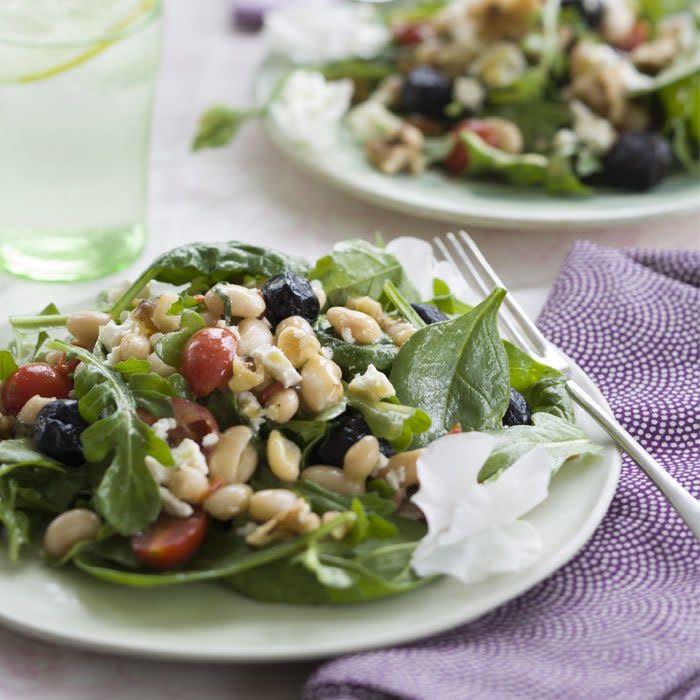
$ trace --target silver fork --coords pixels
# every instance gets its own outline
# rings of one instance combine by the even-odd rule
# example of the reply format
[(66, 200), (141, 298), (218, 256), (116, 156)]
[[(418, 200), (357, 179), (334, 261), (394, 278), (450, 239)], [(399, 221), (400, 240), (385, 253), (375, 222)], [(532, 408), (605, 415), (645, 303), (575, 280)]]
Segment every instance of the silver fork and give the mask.
[[(505, 296), (501, 311), (500, 322), (517, 345), (539, 361), (564, 373), (568, 379), (566, 387), (573, 400), (591, 415), (610, 436), (617, 445), (626, 452), (653, 482), (683, 519), (698, 540), (700, 540), (700, 501), (694, 497), (678, 482), (626, 431), (608, 410), (597, 402), (572, 378), (571, 365), (567, 358), (546, 339), (510, 293)], [(464, 231), (458, 234), (448, 233), (443, 239), (434, 237), (434, 244), (440, 256), (453, 265), (467, 282), (473, 281), (480, 292), (487, 296), (494, 287), (505, 287), (474, 242)]]

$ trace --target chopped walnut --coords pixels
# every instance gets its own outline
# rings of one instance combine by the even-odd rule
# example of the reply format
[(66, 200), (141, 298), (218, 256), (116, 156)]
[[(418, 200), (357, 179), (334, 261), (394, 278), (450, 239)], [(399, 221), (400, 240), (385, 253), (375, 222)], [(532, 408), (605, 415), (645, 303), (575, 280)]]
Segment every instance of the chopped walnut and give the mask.
[(478, 34), (487, 39), (513, 39), (517, 40), (523, 37), (531, 27), (534, 14), (542, 7), (542, 0), (474, 0), (468, 7), (469, 15), (476, 25)]
[(621, 72), (614, 67), (609, 68), (576, 78), (572, 82), (568, 92), (569, 97), (581, 100), (597, 114), (616, 124), (620, 123), (624, 116), (626, 108), (625, 86)]
[(416, 128), (405, 122), (397, 129), (384, 138), (378, 139), (368, 142), (366, 148), (368, 160), (383, 173), (391, 175), (407, 171), (414, 174), (422, 171), (426, 167), (425, 158), (422, 152), (424, 141), (422, 133)]
[(675, 57), (677, 49), (677, 43), (675, 39), (669, 36), (664, 36), (639, 45), (631, 52), (630, 57), (635, 66), (640, 70), (646, 73), (655, 74), (672, 63)]

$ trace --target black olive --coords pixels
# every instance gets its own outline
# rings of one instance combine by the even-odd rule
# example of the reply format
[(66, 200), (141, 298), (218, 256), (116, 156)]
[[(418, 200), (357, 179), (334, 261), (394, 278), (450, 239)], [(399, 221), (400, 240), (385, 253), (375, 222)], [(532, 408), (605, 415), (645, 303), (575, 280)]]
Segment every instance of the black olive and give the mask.
[(448, 76), (428, 66), (419, 66), (411, 71), (405, 78), (400, 95), (400, 105), (403, 112), (420, 114), (430, 117), (438, 118), (445, 117), (445, 109), (452, 101), (452, 82)]
[(673, 161), (673, 153), (669, 141), (658, 134), (646, 132), (628, 132), (621, 135), (604, 160), (603, 181), (609, 186), (618, 189), (641, 192), (651, 189), (661, 182), (670, 171)]
[(525, 425), (532, 423), (532, 417), (530, 409), (524, 396), (511, 387), (510, 394), (510, 400), (508, 408), (503, 418), (502, 422), (504, 426)]
[[(367, 424), (361, 415), (349, 413), (345, 415), (331, 430), (326, 439), (316, 448), (313, 461), (325, 465), (342, 467), (346, 452), (361, 438), (372, 434)], [(383, 439), (379, 439), (380, 452), (387, 457), (392, 456), (395, 452), (388, 442)]]
[(413, 303), (411, 305), (423, 321), (429, 325), (443, 321), (448, 320), (448, 317), (438, 308), (429, 304)]
[(80, 435), (88, 425), (80, 415), (78, 408), (78, 402), (74, 400), (56, 400), (44, 406), (37, 415), (33, 427), (33, 439), (38, 450), (51, 457), (68, 465), (77, 466), (83, 463), (84, 458)]
[(562, 0), (561, 5), (562, 8), (571, 7), (578, 11), (581, 16), (591, 28), (598, 28), (602, 22), (605, 10), (604, 5), (602, 0)]
[(266, 316), (274, 328), (280, 322), (287, 317), (296, 315), (304, 318), (312, 324), (317, 320), (320, 309), (319, 302), (308, 280), (290, 271), (288, 271), (267, 279), (262, 288), (262, 292), (266, 303)]

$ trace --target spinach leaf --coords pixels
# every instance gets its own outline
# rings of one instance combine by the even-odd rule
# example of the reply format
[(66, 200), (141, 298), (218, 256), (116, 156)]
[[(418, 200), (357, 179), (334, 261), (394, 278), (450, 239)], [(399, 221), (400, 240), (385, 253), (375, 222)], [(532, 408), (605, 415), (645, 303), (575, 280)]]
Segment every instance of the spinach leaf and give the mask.
[(546, 412), (573, 423), (575, 422), (573, 404), (566, 389), (566, 377), (560, 372), (535, 360), (526, 353), (508, 341), (504, 341), (504, 345), (508, 359), (510, 375), (511, 386), (523, 395), (527, 401), (532, 413)]
[(235, 241), (228, 242), (194, 243), (175, 248), (158, 257), (131, 286), (111, 309), (110, 314), (116, 320), (146, 284), (152, 280), (178, 285), (190, 284), (191, 288), (207, 289), (219, 282), (232, 282), (241, 281), (246, 275), (258, 278), (267, 278), (290, 269), (304, 276), (308, 271), (308, 264), (301, 259), (277, 251)]
[(0, 353), (0, 381), (5, 382), (16, 370), (18, 366), (14, 359), (13, 355), (7, 350), (2, 350)]
[(458, 300), (451, 291), (449, 285), (444, 281), (436, 277), (433, 281), (433, 297), (429, 303), (441, 310), (444, 313), (451, 316), (465, 313), (471, 310), (473, 307)]
[(524, 151), (544, 152), (548, 149), (557, 131), (571, 123), (571, 115), (565, 103), (540, 100), (527, 103), (526, 108), (519, 104), (507, 104), (488, 107), (486, 111), (486, 116), (500, 117), (517, 124), (523, 136)]
[(399, 352), (397, 346), (389, 340), (383, 341), (368, 345), (361, 345), (347, 342), (337, 337), (328, 329), (323, 326), (318, 326), (315, 331), (317, 337), (323, 347), (331, 348), (333, 361), (341, 367), (345, 379), (350, 380), (357, 374), (363, 374), (371, 363), (379, 370), (384, 371), (389, 370)]
[(191, 336), (206, 325), (201, 315), (190, 309), (186, 309), (182, 312), (181, 321), (181, 326), (179, 330), (165, 334), (158, 338), (154, 344), (154, 349), (157, 355), (164, 363), (173, 367), (179, 367), (180, 357), (184, 346)]
[(30, 535), (29, 531), (30, 523), (28, 516), (23, 511), (16, 509), (15, 505), (17, 486), (13, 480), (0, 480), (0, 523), (4, 526), (7, 538), (8, 557), (12, 561), (16, 561), (22, 547), (30, 543)]
[(381, 401), (368, 398), (348, 391), (348, 401), (350, 406), (360, 412), (374, 436), (388, 440), (396, 451), (404, 450), (410, 446), (416, 436), (429, 430), (431, 426), (431, 418), (425, 411), (394, 401), (387, 400)]
[(145, 463), (145, 457), (150, 455), (163, 464), (173, 464), (169, 448), (136, 414), (137, 403), (122, 377), (94, 355), (86, 350), (58, 341), (51, 341), (50, 348), (61, 350), (78, 358), (86, 367), (77, 375), (74, 387), (82, 417), (90, 423), (81, 436), (86, 460), (91, 463), (106, 461), (107, 467), (94, 495), (96, 509), (118, 534), (129, 535), (144, 529), (155, 519), (160, 511), (160, 498), (157, 486)]
[(700, 176), (700, 158), (699, 154), (700, 146), (700, 70), (696, 76), (687, 78), (667, 86), (662, 89), (659, 94), (661, 103), (666, 114), (667, 128), (672, 133), (672, 142), (675, 154), (689, 173)]
[(464, 430), (488, 430), (498, 428), (508, 406), (510, 385), (507, 357), (496, 324), (498, 310), (506, 292), (499, 288), (472, 310), (454, 319), (431, 325), (416, 332), (401, 349), (393, 366), (390, 379), (396, 390), (397, 398), (404, 404), (418, 407), (428, 414), (432, 422), (431, 427), (414, 440), (414, 446), (421, 446), (429, 443), (459, 423)]
[(599, 452), (600, 448), (588, 439), (581, 428), (550, 413), (537, 413), (533, 415), (533, 425), (522, 425), (505, 428), (492, 433), (498, 442), (479, 474), (479, 481), (484, 481), (495, 476), (536, 446), (542, 446), (547, 450), (554, 461), (556, 471), (567, 459), (580, 455)]
[(0, 478), (5, 476), (16, 468), (23, 467), (39, 467), (45, 469), (50, 469), (63, 471), (63, 465), (57, 461), (36, 450), (31, 440), (26, 438), (18, 438), (14, 439), (8, 439), (0, 441)]
[(404, 297), (410, 301), (419, 301), (419, 295), (406, 275), (402, 266), (392, 254), (363, 240), (349, 240), (336, 244), (330, 254), (319, 259), (309, 277), (321, 280), (331, 305), (343, 304), (350, 296), (368, 296), (379, 300), (386, 280), (393, 282)]

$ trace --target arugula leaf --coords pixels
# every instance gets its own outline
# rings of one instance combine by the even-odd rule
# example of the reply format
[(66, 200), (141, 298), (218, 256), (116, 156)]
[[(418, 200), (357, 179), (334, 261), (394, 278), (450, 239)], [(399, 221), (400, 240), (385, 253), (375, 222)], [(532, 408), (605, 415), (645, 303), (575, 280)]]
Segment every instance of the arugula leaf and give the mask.
[(395, 503), (375, 492), (371, 492), (358, 496), (350, 496), (333, 492), (312, 481), (302, 480), (293, 484), (293, 490), (308, 501), (315, 512), (322, 514), (328, 511), (347, 511), (352, 510), (352, 500), (357, 500), (370, 515), (387, 516), (393, 513), (396, 508)]
[(524, 74), (505, 87), (492, 90), (488, 96), (489, 101), (496, 104), (511, 103), (529, 103), (541, 97), (547, 86), (551, 72), (560, 54), (558, 31), (558, 21), (560, 9), (560, 0), (545, 0), (544, 6), (542, 10), (542, 48), (539, 61), (536, 65), (526, 70)]
[(242, 125), (249, 121), (265, 115), (266, 109), (236, 110), (223, 105), (215, 105), (206, 110), (200, 119), (198, 131), (192, 143), (192, 150), (196, 151), (205, 148), (213, 148), (225, 146), (234, 139)]
[(398, 353), (398, 347), (392, 342), (387, 340), (368, 345), (361, 345), (347, 342), (337, 337), (324, 325), (319, 325), (315, 330), (316, 336), (323, 347), (330, 348), (333, 354), (332, 358), (334, 362), (340, 366), (343, 371), (343, 376), (348, 380), (352, 379), (356, 374), (363, 374), (371, 363), (379, 370), (384, 371), (390, 369)]
[(5, 382), (16, 370), (18, 366), (14, 359), (13, 355), (7, 350), (2, 350), (0, 353), (0, 381)]
[(154, 350), (159, 358), (166, 364), (175, 367), (179, 367), (180, 357), (185, 344), (194, 333), (206, 326), (205, 322), (201, 315), (190, 309), (184, 309), (182, 313), (180, 329), (163, 335), (156, 340), (154, 344)]
[(665, 87), (659, 93), (660, 100), (666, 115), (667, 129), (671, 131), (674, 151), (679, 160), (690, 174), (700, 175), (700, 70), (696, 76), (687, 78)]
[(15, 508), (15, 503), (17, 492), (17, 484), (12, 480), (0, 480), (0, 523), (4, 526), (7, 538), (7, 546), (9, 559), (14, 562), (18, 559), (21, 548), (30, 543), (29, 527), (30, 523), (28, 516), (22, 511)]
[(389, 62), (374, 59), (370, 60), (354, 58), (336, 61), (320, 66), (319, 70), (327, 80), (354, 79), (362, 79), (375, 81), (379, 81), (394, 73), (396, 68)]
[(397, 401), (386, 400), (382, 401), (371, 399), (348, 391), (348, 401), (350, 406), (360, 412), (371, 431), (376, 437), (387, 439), (395, 450), (399, 451), (404, 450), (410, 446), (416, 436), (429, 430), (431, 426), (431, 418), (427, 413), (419, 408), (401, 404)]
[(469, 167), (467, 173), (468, 177), (483, 175), (494, 175), (518, 186), (541, 186), (546, 182), (549, 163), (546, 157), (536, 153), (522, 154), (511, 154), (491, 146), (473, 132), (467, 130), (460, 133), (459, 137), (467, 148)]
[(431, 427), (414, 440), (414, 446), (421, 446), (429, 443), (459, 423), (464, 430), (487, 430), (499, 428), (509, 402), (510, 384), (508, 374), (508, 361), (496, 324), (498, 310), (506, 292), (499, 288), (472, 310), (454, 319), (431, 325), (416, 332), (400, 350), (391, 372), (391, 382), (396, 390), (397, 398), (404, 404), (419, 407), (428, 414), (432, 422)]
[(556, 471), (567, 459), (584, 454), (593, 454), (600, 451), (600, 447), (591, 442), (581, 428), (563, 419), (548, 413), (534, 413), (533, 418), (533, 425), (517, 425), (492, 432), (497, 441), (496, 446), (479, 473), (478, 481), (484, 481), (494, 477), (536, 446), (542, 446), (547, 450), (554, 461)]
[(117, 533), (130, 535), (145, 529), (160, 513), (160, 498), (157, 486), (145, 463), (145, 457), (150, 455), (163, 464), (169, 465), (173, 463), (169, 448), (136, 414), (136, 400), (120, 375), (91, 353), (83, 349), (58, 341), (52, 341), (49, 346), (75, 356), (87, 367), (76, 376), (75, 389), (81, 414), (90, 424), (81, 435), (86, 460), (91, 463), (106, 461), (108, 465), (94, 495), (96, 509)]
[(560, 102), (554, 102), (543, 100), (529, 102), (525, 108), (520, 104), (508, 104), (491, 106), (486, 109), (485, 116), (491, 116), (503, 118), (516, 124), (522, 133), (525, 151), (541, 152), (547, 150), (557, 131), (571, 123), (571, 115), (566, 105)]
[(319, 547), (317, 543), (313, 543), (307, 547), (305, 551), (294, 559), (292, 563), (300, 563), (309, 571), (314, 574), (319, 584), (326, 587), (335, 588), (350, 588), (353, 584), (353, 579), (343, 568), (336, 566), (332, 566), (322, 563)]
[(408, 301), (420, 301), (419, 296), (398, 260), (390, 253), (363, 240), (349, 240), (336, 244), (329, 255), (321, 257), (310, 274), (310, 278), (321, 280), (331, 305), (343, 304), (350, 296), (369, 296), (375, 299), (380, 299), (386, 280), (392, 282)]
[(526, 353), (508, 341), (504, 341), (504, 345), (508, 359), (511, 386), (523, 395), (527, 401), (532, 413), (546, 412), (573, 423), (575, 422), (573, 404), (566, 389), (566, 377), (560, 372), (535, 360)]
[(158, 257), (141, 275), (115, 304), (110, 311), (111, 317), (117, 321), (122, 311), (129, 309), (131, 302), (149, 281), (155, 280), (176, 285), (190, 284), (191, 288), (207, 289), (219, 282), (232, 282), (241, 281), (246, 276), (252, 276), (256, 278), (267, 278), (288, 270), (292, 270), (304, 276), (308, 271), (308, 264), (302, 259), (276, 251), (236, 241), (227, 242), (193, 243), (175, 248)]
[(31, 440), (27, 438), (18, 438), (14, 439), (8, 439), (0, 441), (0, 479), (15, 469), (21, 467), (39, 467), (45, 469), (52, 469), (63, 471), (63, 465), (52, 458), (36, 450)]

